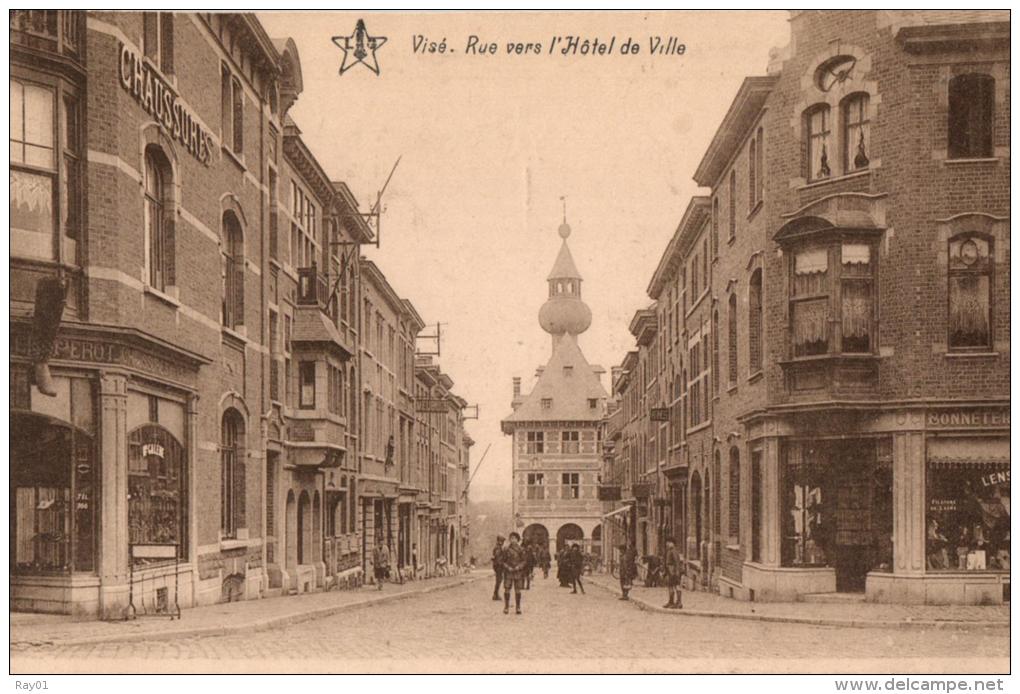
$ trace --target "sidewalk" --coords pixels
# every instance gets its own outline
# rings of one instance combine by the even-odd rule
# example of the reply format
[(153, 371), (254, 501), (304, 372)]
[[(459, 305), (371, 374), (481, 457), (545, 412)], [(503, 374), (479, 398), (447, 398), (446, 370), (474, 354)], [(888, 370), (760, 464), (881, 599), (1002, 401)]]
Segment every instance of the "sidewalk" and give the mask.
[[(1009, 605), (994, 606), (930, 605), (903, 605), (868, 603), (835, 604), (798, 602), (794, 603), (751, 602), (727, 598), (710, 592), (683, 591), (683, 610), (664, 609), (662, 605), (668, 600), (667, 588), (646, 588), (636, 583), (630, 594), (631, 601), (642, 609), (680, 616), (716, 617), (767, 622), (796, 623), (827, 626), (871, 628), (878, 627), (957, 628), (1010, 628)], [(594, 574), (584, 579), (617, 595), (621, 594), (618, 579), (608, 574)]]
[(457, 586), (480, 579), (489, 574), (483, 570), (471, 573), (399, 584), (386, 584), (381, 592), (371, 585), (357, 590), (326, 592), (218, 604), (185, 609), (180, 620), (163, 617), (148, 617), (125, 621), (77, 621), (66, 615), (10, 613), (10, 645), (12, 651), (42, 645), (69, 646), (83, 644), (184, 638), (266, 630), (332, 615), (343, 611), (407, 598)]

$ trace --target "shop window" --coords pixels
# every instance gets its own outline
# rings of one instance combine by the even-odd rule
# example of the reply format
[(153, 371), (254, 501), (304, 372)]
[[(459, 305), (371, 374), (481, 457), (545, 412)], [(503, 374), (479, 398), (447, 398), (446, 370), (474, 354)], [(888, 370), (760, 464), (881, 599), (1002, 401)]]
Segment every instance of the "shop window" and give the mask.
[(730, 542), (738, 545), (740, 541), (740, 456), (738, 447), (731, 447), (729, 454), (728, 524)]
[(245, 262), (243, 246), (243, 236), (240, 224), (233, 212), (228, 211), (223, 214), (222, 222), (224, 241), (221, 253), (222, 281), (222, 307), (221, 316), (223, 325), (233, 330), (244, 325), (244, 270)]
[(879, 458), (874, 440), (857, 440), (792, 442), (784, 449), (782, 538), (781, 557), (783, 566), (827, 566), (836, 569), (837, 590), (863, 591), (866, 574), (870, 571), (890, 571), (892, 564), (892, 479), (891, 460)]
[(831, 176), (831, 170), (829, 160), (830, 116), (830, 108), (826, 105), (820, 105), (808, 111), (805, 115), (807, 136), (808, 172), (808, 178), (813, 181), (827, 178)]
[(168, 75), (174, 73), (174, 31), (173, 14), (168, 12), (143, 12), (143, 50), (146, 57), (156, 64), (163, 73)]
[(948, 329), (949, 348), (955, 350), (992, 349), (991, 330), (992, 245), (991, 239), (979, 235), (965, 234), (950, 238), (949, 245), (948, 293), (949, 312)]
[(48, 86), (15, 79), (10, 79), (10, 96), (9, 150), (10, 158), (10, 250), (13, 257), (76, 264), (80, 223), (81, 189), (81, 132), (79, 104), (74, 95)]
[(176, 284), (175, 265), (174, 203), (172, 181), (172, 172), (168, 161), (162, 151), (158, 147), (150, 146), (146, 149), (145, 160), (144, 191), (144, 221), (149, 285), (161, 291)]
[(728, 373), (730, 386), (736, 385), (738, 377), (738, 336), (737, 299), (735, 294), (731, 294), (729, 298), (728, 307)]
[[(84, 430), (41, 415), (16, 413), (10, 417), (11, 490), (10, 497), (10, 565), (12, 573), (36, 574), (94, 571), (97, 530), (96, 496), (97, 462), (94, 438)], [(72, 418), (87, 421), (91, 430), (91, 397), (88, 381), (72, 379), (71, 390), (83, 390), (86, 397), (72, 399)], [(83, 412), (76, 404), (88, 410)]]
[(561, 480), (562, 484), (561, 489), (563, 499), (575, 500), (580, 498), (580, 492), (579, 473), (562, 473)]
[[(186, 558), (186, 508), (187, 492), (186, 467), (183, 447), (169, 431), (158, 425), (150, 424), (134, 430), (128, 437), (128, 504), (129, 544), (134, 545), (177, 545), (178, 558)], [(134, 559), (135, 563), (150, 561), (145, 559)]]
[(314, 362), (303, 361), (298, 364), (299, 388), (299, 407), (302, 409), (313, 409), (316, 404), (315, 400), (316, 382), (316, 370)]
[(544, 473), (527, 473), (526, 499), (531, 500), (542, 500), (545, 498), (544, 477)]
[(561, 453), (568, 454), (578, 454), (580, 451), (579, 436), (579, 431), (563, 431), (561, 434)]
[(233, 409), (229, 409), (223, 414), (221, 434), (221, 538), (236, 538), (238, 529), (245, 526), (245, 508), (246, 502), (244, 428), (244, 423), (240, 413)]
[(843, 106), (844, 172), (848, 173), (868, 169), (870, 162), (870, 113), (869, 98), (867, 94), (860, 93), (852, 95), (845, 100)]
[(763, 331), (762, 312), (763, 308), (762, 301), (762, 269), (756, 269), (752, 274), (749, 285), (748, 306), (748, 332), (749, 368), (751, 375), (762, 370), (762, 343)]
[(1010, 571), (1010, 468), (1008, 462), (952, 461), (929, 461), (927, 467), (926, 565), (928, 570), (974, 571), (989, 570)]
[(540, 431), (528, 431), (526, 434), (526, 454), (544, 454), (544, 432)]
[(948, 155), (949, 159), (966, 158), (983, 158), (993, 156), (992, 136), (995, 96), (995, 79), (988, 74), (969, 73), (953, 77), (949, 83), (948, 146)]

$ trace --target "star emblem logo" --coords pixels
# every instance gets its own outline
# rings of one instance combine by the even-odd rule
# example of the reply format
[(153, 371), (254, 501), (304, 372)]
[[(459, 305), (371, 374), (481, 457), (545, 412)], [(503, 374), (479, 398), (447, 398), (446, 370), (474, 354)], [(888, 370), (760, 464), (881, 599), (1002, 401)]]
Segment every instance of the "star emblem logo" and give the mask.
[(380, 71), (375, 52), (387, 41), (387, 37), (377, 36), (370, 36), (367, 31), (363, 20), (358, 19), (354, 32), (348, 36), (338, 36), (332, 37), (332, 42), (344, 52), (344, 57), (338, 73), (342, 76), (346, 71), (358, 64), (362, 64), (378, 76)]

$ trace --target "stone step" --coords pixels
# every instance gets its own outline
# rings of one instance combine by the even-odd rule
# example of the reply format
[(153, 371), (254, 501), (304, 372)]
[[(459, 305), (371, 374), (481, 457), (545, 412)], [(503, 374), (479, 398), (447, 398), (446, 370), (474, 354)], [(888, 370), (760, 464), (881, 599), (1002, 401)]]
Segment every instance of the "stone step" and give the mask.
[(801, 602), (816, 603), (845, 604), (865, 603), (865, 593), (828, 592), (826, 593), (814, 593), (804, 594), (799, 597)]

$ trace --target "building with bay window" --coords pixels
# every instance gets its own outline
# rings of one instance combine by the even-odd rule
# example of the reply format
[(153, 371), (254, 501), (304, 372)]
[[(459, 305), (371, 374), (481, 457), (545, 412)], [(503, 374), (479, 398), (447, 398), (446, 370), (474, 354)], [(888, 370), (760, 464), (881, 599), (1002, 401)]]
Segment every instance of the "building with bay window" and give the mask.
[[(725, 595), (750, 600), (825, 600), (836, 593), (878, 602), (994, 604), (1009, 600), (1009, 244), (1008, 16), (999, 12), (959, 11), (791, 12), (791, 46), (773, 52), (767, 75), (744, 80), (693, 178), (711, 192), (710, 269), (698, 262), (699, 246), (681, 249), (682, 231), (670, 242), (648, 291), (657, 304), (636, 314), (633, 329), (660, 309), (679, 268), (686, 270), (688, 292), (706, 278), (711, 296), (709, 349), (685, 353), (686, 387), (681, 396), (679, 480), (686, 483), (687, 555), (696, 582)], [(630, 353), (615, 380), (621, 411), (626, 410), (646, 366)], [(697, 439), (706, 392), (711, 401), (705, 467), (699, 462)], [(609, 436), (620, 438), (611, 466), (627, 455), (627, 424), (614, 412)], [(706, 323), (688, 300), (677, 328), (688, 336)], [(690, 373), (710, 354), (709, 388), (695, 391)]]

